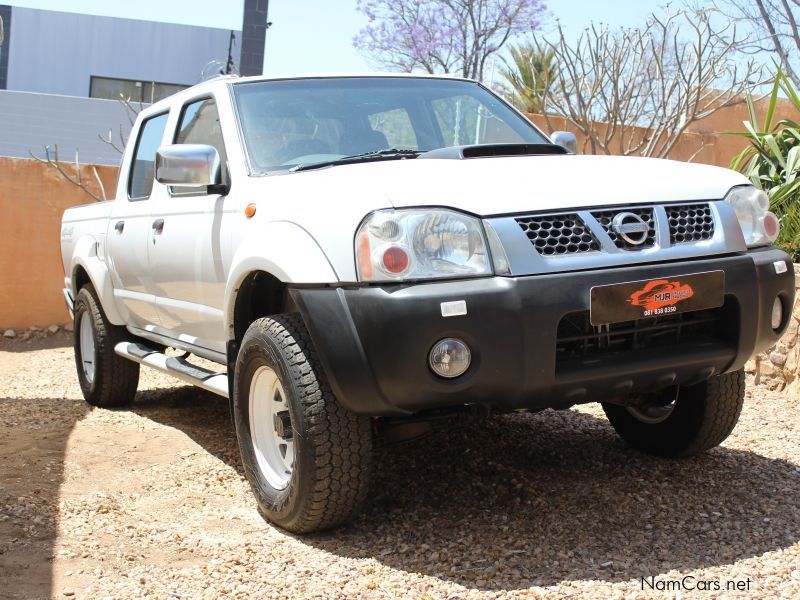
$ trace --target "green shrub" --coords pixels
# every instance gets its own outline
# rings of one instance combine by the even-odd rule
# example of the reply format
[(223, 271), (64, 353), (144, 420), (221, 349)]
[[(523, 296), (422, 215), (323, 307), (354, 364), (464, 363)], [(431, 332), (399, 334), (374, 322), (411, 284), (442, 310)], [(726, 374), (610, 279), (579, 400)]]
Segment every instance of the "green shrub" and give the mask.
[(776, 106), (782, 91), (800, 114), (800, 97), (789, 79), (779, 70), (775, 78), (763, 124), (759, 124), (753, 97), (748, 93), (746, 100), (750, 121), (744, 121), (745, 132), (728, 132), (749, 139), (750, 145), (731, 161), (731, 167), (747, 176), (755, 186), (763, 190), (769, 195), (771, 209), (781, 220), (781, 232), (776, 244), (791, 254), (795, 262), (800, 261), (800, 122), (788, 118), (773, 122)]

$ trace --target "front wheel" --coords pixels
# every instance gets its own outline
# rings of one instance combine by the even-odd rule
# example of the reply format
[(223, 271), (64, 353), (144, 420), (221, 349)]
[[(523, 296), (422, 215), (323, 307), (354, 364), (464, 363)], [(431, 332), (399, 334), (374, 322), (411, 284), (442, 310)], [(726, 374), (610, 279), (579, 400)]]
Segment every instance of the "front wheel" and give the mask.
[(243, 336), (235, 371), (233, 411), (238, 441), (245, 472), (263, 516), (283, 528), (296, 533), (306, 533), (330, 528), (345, 522), (358, 510), (367, 493), (372, 437), (369, 419), (349, 412), (335, 398), (316, 359), (312, 343), (301, 317), (295, 314), (283, 314), (254, 321)]
[(700, 384), (678, 387), (670, 398), (643, 406), (631, 407), (603, 403), (603, 408), (614, 429), (630, 445), (651, 454), (670, 457), (681, 457), (697, 455), (721, 444), (733, 430), (738, 420), (743, 405), (745, 389), (744, 370), (714, 376)]

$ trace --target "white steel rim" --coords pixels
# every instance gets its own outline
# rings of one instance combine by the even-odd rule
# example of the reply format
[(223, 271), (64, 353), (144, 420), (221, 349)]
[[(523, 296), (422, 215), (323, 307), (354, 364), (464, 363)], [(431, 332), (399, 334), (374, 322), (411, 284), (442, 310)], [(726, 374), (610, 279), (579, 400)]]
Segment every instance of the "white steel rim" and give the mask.
[(95, 375), (95, 366), (96, 356), (94, 334), (91, 315), (87, 313), (83, 313), (80, 320), (79, 334), (80, 354), (81, 363), (84, 376), (89, 383), (93, 382)]
[(675, 407), (676, 401), (672, 401), (670, 404), (650, 406), (645, 408), (631, 407), (626, 408), (632, 416), (643, 423), (655, 425), (663, 422), (668, 419), (673, 412)]
[(252, 377), (249, 393), (249, 415), (250, 429), (254, 452), (258, 466), (262, 474), (272, 487), (279, 490), (287, 486), (291, 477), (294, 463), (294, 432), (290, 430), (290, 437), (279, 435), (279, 419), (288, 424), (289, 407), (285, 392), (277, 373), (269, 366), (260, 366)]

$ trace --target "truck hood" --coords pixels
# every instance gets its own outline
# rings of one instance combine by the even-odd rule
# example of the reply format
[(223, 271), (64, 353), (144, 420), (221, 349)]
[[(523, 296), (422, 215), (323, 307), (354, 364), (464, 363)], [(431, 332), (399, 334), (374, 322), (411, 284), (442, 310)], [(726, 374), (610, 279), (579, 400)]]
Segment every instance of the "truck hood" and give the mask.
[(734, 186), (749, 183), (745, 177), (731, 170), (718, 167), (650, 158), (574, 155), (550, 155), (544, 156), (501, 157), (466, 159), (423, 159), (377, 162), (329, 168), (331, 177), (343, 177), (347, 182), (341, 184), (350, 187), (357, 181), (362, 189), (371, 189), (395, 208), (429, 206), (446, 206), (482, 216), (518, 213), (528, 211), (569, 209), (598, 206), (720, 199)]

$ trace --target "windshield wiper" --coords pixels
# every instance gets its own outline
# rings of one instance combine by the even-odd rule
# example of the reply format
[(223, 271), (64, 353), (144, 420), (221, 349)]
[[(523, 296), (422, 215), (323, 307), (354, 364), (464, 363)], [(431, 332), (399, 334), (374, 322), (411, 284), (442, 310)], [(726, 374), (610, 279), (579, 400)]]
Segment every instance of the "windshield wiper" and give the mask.
[(288, 170), (294, 172), (316, 169), (336, 165), (351, 164), (378, 160), (399, 159), (416, 158), (425, 151), (420, 150), (402, 149), (393, 148), (376, 151), (367, 152), (348, 156), (333, 160), (314, 163), (298, 164)]

